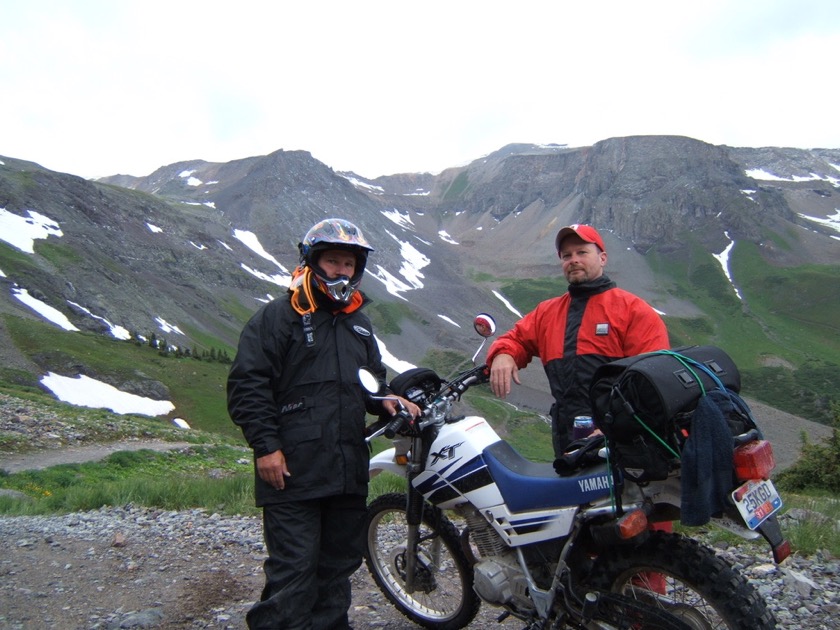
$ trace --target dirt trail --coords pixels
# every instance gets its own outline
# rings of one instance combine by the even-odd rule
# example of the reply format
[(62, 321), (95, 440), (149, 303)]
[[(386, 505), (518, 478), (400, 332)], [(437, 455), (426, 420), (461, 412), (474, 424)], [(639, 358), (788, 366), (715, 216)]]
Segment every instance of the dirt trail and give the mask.
[(81, 446), (64, 446), (56, 449), (42, 450), (21, 454), (0, 454), (0, 470), (5, 470), (11, 474), (25, 470), (42, 469), (61, 464), (78, 463), (101, 460), (115, 452), (124, 451), (134, 451), (146, 449), (158, 451), (174, 450), (191, 446), (189, 442), (174, 442), (159, 440), (132, 440), (103, 444), (97, 444)]

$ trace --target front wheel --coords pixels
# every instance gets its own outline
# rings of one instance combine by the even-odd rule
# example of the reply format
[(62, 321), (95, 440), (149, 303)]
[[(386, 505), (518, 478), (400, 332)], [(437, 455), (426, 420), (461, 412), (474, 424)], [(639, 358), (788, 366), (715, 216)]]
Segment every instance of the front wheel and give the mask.
[(771, 630), (776, 628), (775, 620), (763, 600), (743, 576), (707, 547), (688, 537), (662, 532), (652, 532), (649, 539), (640, 546), (616, 546), (606, 551), (595, 561), (589, 583), (594, 587), (632, 597), (647, 605), (661, 607), (697, 630), (723, 629), (736, 630)]
[(478, 612), (480, 600), (473, 590), (473, 572), (461, 547), (457, 529), (448, 519), (435, 509), (425, 506), (416, 552), (416, 567), (412, 592), (406, 589), (406, 559), (408, 535), (408, 525), (406, 517), (406, 494), (391, 493), (380, 496), (371, 503), (368, 509), (365, 561), (376, 584), (390, 602), (404, 615), (420, 626), (443, 630), (458, 629), (467, 626)]

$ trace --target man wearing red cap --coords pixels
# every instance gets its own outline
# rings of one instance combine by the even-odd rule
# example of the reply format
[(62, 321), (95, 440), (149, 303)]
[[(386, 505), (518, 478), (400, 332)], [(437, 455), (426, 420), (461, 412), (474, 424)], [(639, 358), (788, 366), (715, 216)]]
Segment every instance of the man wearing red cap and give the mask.
[(503, 399), (511, 392), (511, 382), (520, 383), (518, 371), (526, 366), (533, 357), (540, 357), (547, 375), (554, 402), (551, 409), (553, 447), (557, 458), (561, 457), (570, 440), (575, 416), (592, 415), (588, 391), (595, 369), (603, 363), (638, 354), (669, 348), (668, 334), (661, 317), (641, 298), (616, 286), (604, 273), (607, 257), (603, 240), (597, 230), (588, 225), (574, 224), (559, 230), (555, 244), (569, 288), (565, 294), (543, 302), (517, 322), (512, 329), (498, 338), (489, 349), (487, 362), (491, 367), (490, 380), (491, 390)]

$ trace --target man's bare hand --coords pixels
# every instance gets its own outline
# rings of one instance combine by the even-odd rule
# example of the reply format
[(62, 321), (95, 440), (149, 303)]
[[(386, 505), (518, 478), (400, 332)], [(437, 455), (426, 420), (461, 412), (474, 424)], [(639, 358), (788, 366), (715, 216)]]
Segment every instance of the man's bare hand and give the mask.
[(512, 356), (507, 354), (499, 354), (493, 360), (490, 370), (490, 387), (494, 394), (500, 398), (504, 399), (510, 394), (512, 381), (520, 385), (519, 370)]
[(278, 450), (264, 456), (257, 458), (256, 463), (257, 473), (261, 479), (276, 489), (283, 490), (285, 487), (285, 478), (292, 475), (287, 469), (285, 457), (282, 451)]
[[(406, 412), (413, 418), (417, 418), (421, 412), (420, 407), (405, 398), (399, 397), (394, 398), (398, 398)], [(394, 400), (389, 399), (382, 402), (384, 408), (391, 416), (396, 415), (400, 408), (398, 403)]]

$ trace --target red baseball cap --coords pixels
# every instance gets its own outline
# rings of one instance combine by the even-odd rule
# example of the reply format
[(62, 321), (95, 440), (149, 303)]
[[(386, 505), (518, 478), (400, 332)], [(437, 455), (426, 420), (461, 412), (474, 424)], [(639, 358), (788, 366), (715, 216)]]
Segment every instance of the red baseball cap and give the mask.
[(592, 243), (599, 247), (601, 251), (606, 251), (602, 238), (596, 229), (589, 225), (583, 224), (574, 224), (562, 228), (558, 233), (555, 240), (555, 246), (559, 255), (562, 240), (571, 235), (576, 235), (585, 242)]

